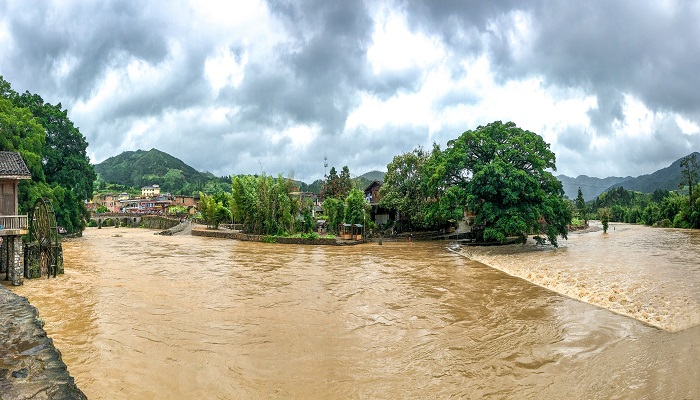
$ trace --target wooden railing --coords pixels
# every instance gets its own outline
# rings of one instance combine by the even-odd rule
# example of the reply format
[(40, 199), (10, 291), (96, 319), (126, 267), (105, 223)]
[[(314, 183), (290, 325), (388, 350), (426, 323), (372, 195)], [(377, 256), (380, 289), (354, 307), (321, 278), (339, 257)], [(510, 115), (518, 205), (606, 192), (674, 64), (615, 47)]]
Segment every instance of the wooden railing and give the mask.
[(27, 215), (17, 215), (13, 216), (0, 216), (0, 229), (28, 229), (28, 219)]

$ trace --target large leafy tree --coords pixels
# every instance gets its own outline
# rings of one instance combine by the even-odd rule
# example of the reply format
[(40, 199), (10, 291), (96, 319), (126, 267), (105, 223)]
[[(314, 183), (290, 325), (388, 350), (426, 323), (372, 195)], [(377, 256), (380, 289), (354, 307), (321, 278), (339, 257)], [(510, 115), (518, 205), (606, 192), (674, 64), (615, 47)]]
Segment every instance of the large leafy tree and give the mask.
[(414, 226), (421, 227), (429, 227), (431, 222), (426, 219), (427, 200), (424, 191), (424, 168), (430, 155), (421, 148), (417, 148), (413, 152), (401, 154), (393, 158), (392, 162), (388, 164), (384, 182), (380, 190), (380, 202), (383, 207), (396, 210), (403, 215), (407, 215)]
[(346, 199), (353, 185), (348, 166), (344, 166), (341, 170), (340, 174), (338, 174), (336, 168), (332, 167), (327, 177), (323, 189), (322, 187), (321, 195), (326, 198)]
[(694, 186), (698, 184), (699, 176), (699, 168), (697, 158), (695, 153), (692, 154), (681, 159), (680, 165), (682, 169), (681, 173), (682, 177), (681, 186), (687, 184), (689, 189), (688, 203), (689, 208), (686, 214), (689, 226), (695, 228), (700, 227), (700, 212), (696, 205), (696, 199), (698, 196), (697, 191), (694, 192)]
[(544, 233), (552, 244), (556, 246), (558, 236), (567, 237), (567, 225), (571, 220), (571, 213), (564, 200), (562, 185), (549, 170), (556, 170), (554, 154), (541, 136), (518, 127), (512, 122), (504, 123), (498, 121), (465, 132), (456, 139), (449, 142), (444, 152), (433, 152), (429, 168), (431, 184), (439, 191), (438, 196), (447, 199), (442, 202), (462, 206), (456, 209), (452, 207), (447, 209), (449, 218), (464, 211), (476, 213), (475, 225), (482, 228), (479, 232), (483, 240), (504, 242), (509, 236), (523, 240), (533, 231)]
[(89, 161), (86, 151), (88, 143), (79, 130), (68, 117), (67, 110), (63, 109), (61, 103), (54, 105), (47, 103), (38, 95), (26, 92), (15, 97), (15, 102), (20, 105), (29, 109), (45, 130), (46, 138), (42, 151), (42, 162), (46, 183), (51, 187), (60, 186), (64, 190), (56, 192), (54, 208), (56, 209), (59, 224), (70, 231), (83, 230), (87, 213), (84, 201), (92, 197), (93, 183), (96, 178), (95, 172)]
[(53, 202), (59, 224), (71, 232), (82, 230), (85, 225), (86, 208), (83, 201), (92, 196), (93, 183), (95, 174), (86, 154), (87, 143), (83, 136), (70, 120), (60, 103), (53, 105), (44, 102), (40, 96), (27, 92), (21, 95), (12, 90), (10, 84), (0, 77), (0, 143), (0, 150), (18, 151), (27, 164), (32, 175), (32, 180), (21, 182), (19, 196), (20, 212), (27, 213), (38, 197), (49, 197)]
[(346, 206), (345, 209), (345, 215), (344, 222), (351, 224), (364, 224), (366, 220), (367, 209), (368, 205), (365, 199), (363, 192), (356, 188), (353, 188), (348, 195), (345, 201)]

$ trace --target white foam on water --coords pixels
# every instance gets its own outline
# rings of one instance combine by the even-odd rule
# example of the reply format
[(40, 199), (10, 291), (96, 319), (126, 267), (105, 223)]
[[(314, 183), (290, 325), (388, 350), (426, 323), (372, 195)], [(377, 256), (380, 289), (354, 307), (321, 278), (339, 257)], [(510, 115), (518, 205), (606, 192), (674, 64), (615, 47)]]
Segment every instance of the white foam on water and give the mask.
[(700, 232), (692, 230), (664, 229), (622, 224), (617, 224), (614, 231), (605, 234), (601, 231), (570, 235), (568, 241), (560, 240), (560, 248), (538, 247), (531, 241), (524, 245), (514, 245), (495, 247), (463, 247), (460, 252), (466, 257), (569, 297), (602, 307), (619, 314), (628, 316), (670, 332), (677, 332), (700, 324), (700, 268), (697, 262), (697, 256), (700, 252)]

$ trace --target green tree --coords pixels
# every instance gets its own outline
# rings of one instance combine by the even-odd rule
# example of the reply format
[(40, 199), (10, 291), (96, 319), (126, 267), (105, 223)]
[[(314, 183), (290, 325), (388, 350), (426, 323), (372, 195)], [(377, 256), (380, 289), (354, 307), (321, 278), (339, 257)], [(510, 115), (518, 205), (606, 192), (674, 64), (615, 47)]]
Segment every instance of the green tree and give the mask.
[(396, 210), (403, 215), (407, 215), (414, 226), (425, 228), (430, 227), (430, 222), (426, 218), (426, 209), (427, 205), (426, 196), (423, 189), (424, 183), (424, 168), (430, 156), (420, 147), (411, 152), (396, 156), (388, 166), (383, 185), (380, 189), (380, 203), (382, 207)]
[(313, 232), (315, 227), (315, 223), (312, 210), (313, 206), (313, 202), (307, 198), (302, 202), (300, 206), (300, 210), (301, 218), (299, 222), (299, 228), (297, 229), (299, 232), (308, 233)]
[(335, 195), (339, 190), (339, 177), (335, 168), (336, 167), (331, 167), (329, 174), (326, 179), (325, 184), (322, 190), (322, 197), (329, 198), (327, 197), (339, 198)]
[(70, 232), (78, 231), (84, 229), (87, 212), (84, 201), (92, 197), (95, 174), (86, 154), (87, 143), (84, 137), (67, 116), (67, 110), (63, 109), (60, 103), (54, 105), (44, 102), (40, 96), (26, 92), (20, 95), (12, 90), (9, 83), (0, 77), (0, 150), (18, 151), (29, 167), (33, 180), (20, 182), (19, 204), (20, 212), (25, 213), (29, 211), (38, 197), (47, 197), (52, 200), (58, 224)]
[(47, 103), (38, 95), (26, 92), (15, 99), (17, 103), (30, 109), (33, 114), (45, 129), (46, 139), (42, 151), (42, 161), (46, 182), (50, 187), (60, 186), (63, 190), (59, 199), (58, 192), (55, 198), (58, 202), (53, 204), (57, 215), (58, 224), (72, 232), (84, 229), (88, 214), (84, 201), (91, 198), (93, 193), (93, 181), (97, 178), (87, 155), (87, 141), (78, 129), (68, 117), (67, 110), (63, 109), (61, 103), (54, 105)]
[(231, 220), (231, 213), (229, 209), (225, 207), (220, 201), (216, 201), (213, 196), (210, 196), (202, 193), (200, 196), (199, 210), (208, 227), (212, 229), (218, 229), (219, 224), (223, 222)]
[(582, 194), (581, 188), (579, 186), (577, 197), (575, 202), (577, 211), (579, 215), (580, 218), (586, 222), (587, 222), (586, 204)]
[(567, 226), (571, 220), (571, 213), (563, 198), (562, 185), (549, 170), (556, 170), (554, 154), (542, 137), (532, 132), (519, 128), (512, 122), (504, 123), (497, 121), (470, 131), (466, 131), (457, 139), (449, 141), (446, 150), (432, 159), (429, 170), (431, 185), (442, 189), (442, 197), (447, 197), (448, 202), (461, 206), (451, 212), (461, 216), (466, 209), (476, 214), (475, 225), (483, 227), (482, 239), (503, 242), (509, 237), (516, 237), (523, 241), (530, 232), (545, 233), (550, 242), (556, 246), (558, 236), (567, 237)]
[(611, 210), (608, 208), (602, 208), (598, 210), (598, 214), (601, 221), (603, 227), (604, 233), (607, 233), (608, 228), (611, 214)]
[(364, 197), (364, 193), (357, 188), (353, 188), (348, 195), (345, 201), (345, 217), (343, 222), (351, 224), (364, 224), (366, 220), (367, 203)]
[(289, 179), (285, 179), (280, 175), (277, 179), (264, 175), (256, 177), (248, 176), (232, 177), (232, 194), (230, 198), (232, 212), (237, 222), (244, 224), (244, 230), (249, 233), (269, 235), (284, 235), (294, 231), (294, 218), (299, 210), (298, 201), (292, 199), (290, 193), (294, 184)]
[(325, 199), (323, 205), (324, 211), (328, 218), (329, 229), (334, 233), (338, 233), (338, 228), (340, 224), (344, 222), (345, 212), (345, 202), (342, 200), (330, 197)]
[(349, 169), (346, 165), (342, 167), (338, 180), (338, 191), (334, 195), (334, 197), (343, 199), (347, 197), (350, 193), (352, 187), (353, 189), (353, 183), (351, 178)]
[(693, 188), (698, 182), (698, 167), (697, 158), (695, 153), (694, 153), (681, 159), (680, 165), (682, 169), (681, 173), (682, 175), (682, 180), (680, 186), (682, 189), (687, 183), (689, 190), (689, 196), (688, 196), (692, 209), (692, 205), (694, 200), (693, 192)]
[(44, 129), (28, 108), (16, 106), (10, 99), (4, 98), (0, 98), (0, 150), (18, 152), (24, 160), (35, 182), (44, 182), (45, 178), (42, 163), (42, 152), (46, 139), (45, 131)]

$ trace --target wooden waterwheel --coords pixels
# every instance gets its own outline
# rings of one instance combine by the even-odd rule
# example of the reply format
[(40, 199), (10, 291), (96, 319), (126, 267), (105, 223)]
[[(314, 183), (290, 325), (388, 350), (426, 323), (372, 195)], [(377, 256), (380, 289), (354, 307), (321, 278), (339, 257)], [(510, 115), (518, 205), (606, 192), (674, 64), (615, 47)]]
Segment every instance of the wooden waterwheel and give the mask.
[(51, 276), (56, 277), (58, 266), (61, 243), (61, 239), (59, 234), (54, 211), (50, 199), (39, 198), (35, 203), (31, 216), (30, 231), (30, 240), (38, 245), (38, 256), (41, 268), (40, 271), (47, 271), (47, 277)]

